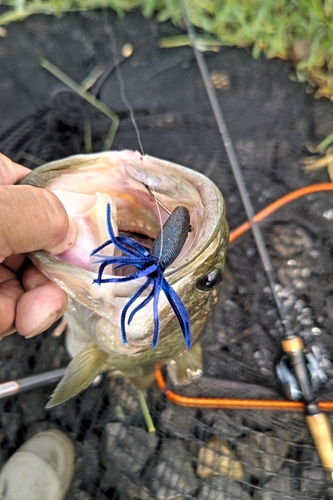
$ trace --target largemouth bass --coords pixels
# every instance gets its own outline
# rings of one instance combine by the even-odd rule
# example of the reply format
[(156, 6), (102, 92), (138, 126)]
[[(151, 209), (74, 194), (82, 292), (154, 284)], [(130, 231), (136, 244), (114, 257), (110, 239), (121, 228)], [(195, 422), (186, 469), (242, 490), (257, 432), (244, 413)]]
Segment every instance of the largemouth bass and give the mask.
[[(37, 187), (49, 189), (58, 197), (78, 227), (78, 238), (72, 248), (60, 255), (54, 256), (45, 251), (32, 252), (29, 256), (36, 266), (51, 280), (59, 285), (69, 295), (69, 303), (65, 318), (68, 324), (66, 336), (67, 348), (73, 359), (47, 407), (61, 403), (90, 385), (96, 376), (103, 371), (124, 375), (136, 382), (153, 372), (156, 364), (162, 365), (167, 363), (178, 383), (186, 382), (200, 373), (200, 363), (194, 353), (196, 343), (208, 320), (217, 299), (217, 285), (221, 282), (226, 255), (229, 231), (225, 216), (225, 204), (220, 191), (208, 178), (187, 168), (133, 151), (112, 152), (74, 156), (43, 165), (30, 173), (22, 182)], [(185, 306), (190, 322), (192, 348), (187, 351), (181, 325), (166, 296), (161, 292), (158, 305), (159, 334), (156, 347), (152, 350), (152, 340), (156, 324), (151, 303), (136, 311), (130, 323), (126, 325), (126, 344), (121, 333), (121, 315), (125, 306), (144, 284), (146, 278), (107, 283), (98, 283), (99, 262), (91, 254), (110, 238), (106, 222), (106, 209), (109, 205), (110, 224), (115, 235), (132, 238), (149, 250), (153, 245), (157, 235), (161, 236), (161, 225), (169, 219), (169, 215), (157, 205), (154, 195), (171, 213), (178, 206), (185, 207), (189, 212), (191, 229), (177, 257), (163, 272), (163, 276)], [(103, 277), (126, 276), (130, 271), (109, 265), (103, 271)], [(112, 244), (101, 250), (101, 254), (117, 256), (120, 251)], [(149, 287), (143, 293), (143, 298), (149, 294)], [(132, 306), (138, 308), (136, 300)]]

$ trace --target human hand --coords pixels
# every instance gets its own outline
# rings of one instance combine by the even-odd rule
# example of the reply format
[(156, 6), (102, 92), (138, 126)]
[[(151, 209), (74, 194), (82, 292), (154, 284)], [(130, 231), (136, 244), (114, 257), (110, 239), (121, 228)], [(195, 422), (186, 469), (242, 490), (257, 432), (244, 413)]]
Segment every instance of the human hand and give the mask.
[(74, 222), (68, 218), (66, 211), (57, 197), (48, 190), (29, 186), (17, 186), (13, 185), (28, 174), (30, 170), (13, 162), (0, 153), (0, 318), (0, 339), (16, 331), (27, 338), (34, 336), (45, 330), (64, 314), (67, 306), (67, 296), (58, 286), (48, 280), (27, 258), (25, 254), (32, 251), (44, 249), (55, 255), (69, 249), (76, 240), (77, 232)]

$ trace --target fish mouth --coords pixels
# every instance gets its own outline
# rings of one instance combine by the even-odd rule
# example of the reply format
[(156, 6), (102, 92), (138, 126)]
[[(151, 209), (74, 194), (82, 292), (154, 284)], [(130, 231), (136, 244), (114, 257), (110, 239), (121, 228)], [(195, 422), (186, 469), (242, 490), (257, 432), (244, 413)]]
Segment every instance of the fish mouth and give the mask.
[[(156, 198), (171, 212), (178, 206), (185, 206), (190, 212), (190, 222), (193, 227), (180, 253), (165, 274), (169, 274), (190, 262), (207, 246), (219, 229), (218, 223), (225, 209), (221, 205), (221, 196), (214, 184), (198, 173), (169, 162), (131, 151), (125, 151), (76, 156), (48, 164), (31, 173), (27, 178), (29, 184), (45, 187), (52, 191), (59, 199), (78, 228), (78, 239), (71, 249), (57, 256), (59, 260), (96, 273), (96, 264), (90, 256), (93, 251), (109, 239), (106, 221), (106, 205), (111, 204), (112, 226), (116, 235), (128, 236), (140, 243), (149, 250), (169, 215), (157, 202)], [(116, 251), (108, 246), (104, 251), (105, 254)]]
[[(225, 219), (225, 204), (221, 193), (214, 183), (200, 173), (174, 163), (127, 150), (73, 156), (52, 162), (35, 169), (24, 179), (23, 183), (51, 190), (61, 201), (67, 212), (78, 228), (78, 238), (71, 249), (57, 256), (55, 261), (62, 261), (74, 268), (80, 268), (91, 275), (96, 275), (97, 265), (90, 253), (109, 239), (106, 217), (106, 205), (110, 203), (112, 216), (112, 226), (115, 234), (129, 236), (149, 249), (169, 216), (157, 203), (154, 196), (171, 212), (178, 206), (185, 206), (189, 211), (193, 231), (189, 232), (185, 243), (177, 258), (165, 271), (164, 275), (174, 282), (187, 276), (188, 268), (202, 266), (201, 254), (207, 250), (216, 253), (226, 246), (228, 235)], [(111, 244), (103, 251), (107, 255), (115, 250)], [(147, 190), (147, 185), (153, 195)], [(112, 272), (111, 265), (108, 272)]]

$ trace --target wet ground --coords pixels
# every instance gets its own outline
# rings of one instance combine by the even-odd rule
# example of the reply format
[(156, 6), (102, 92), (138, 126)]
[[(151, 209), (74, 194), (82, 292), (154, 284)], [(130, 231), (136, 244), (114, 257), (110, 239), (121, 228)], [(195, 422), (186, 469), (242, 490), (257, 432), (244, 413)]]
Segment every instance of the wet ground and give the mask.
[[(74, 440), (77, 453), (75, 476), (66, 500), (145, 499), (169, 500), (174, 499), (332, 499), (333, 491), (321, 467), (302, 412), (244, 411), (182, 408), (171, 404), (154, 385), (147, 392), (147, 400), (157, 431), (153, 437), (147, 433), (135, 391), (125, 380), (104, 378), (102, 383), (63, 405), (48, 411), (43, 409), (53, 388), (40, 389), (0, 401), (0, 466), (31, 435), (48, 428), (60, 428)], [(120, 20), (108, 11), (67, 15), (61, 20), (36, 15), (22, 23), (9, 26), (7, 36), (0, 41), (0, 111), (1, 115), (0, 150), (17, 161), (33, 168), (32, 156), (47, 161), (85, 151), (84, 122), (91, 122), (93, 151), (100, 151), (109, 126), (109, 121), (39, 66), (39, 57), (43, 55), (75, 80), (82, 81), (97, 65), (104, 65), (107, 71), (91, 91), (122, 117), (113, 149), (138, 148), (137, 137), (119, 90), (119, 77), (114, 69), (114, 53), (119, 54), (127, 98), (133, 108), (145, 152), (188, 166), (207, 175), (218, 185), (226, 199), (229, 224), (232, 230), (246, 219), (203, 87), (191, 48), (158, 49), (158, 38), (177, 34), (181, 31), (169, 24), (159, 24), (134, 13)], [(317, 101), (307, 91), (307, 85), (290, 81), (291, 67), (274, 60), (253, 60), (244, 49), (226, 48), (217, 53), (207, 53), (206, 57), (256, 211), (283, 195), (304, 185), (328, 180), (327, 173), (305, 174), (299, 160), (308, 154), (306, 144), (319, 141), (333, 131), (332, 105), (327, 101)], [(219, 303), (202, 338), (205, 377), (182, 392), (193, 395), (226, 397), (283, 398), (275, 367), (282, 354), (280, 346), (281, 331), (276, 310), (252, 236), (248, 233), (230, 245)], [(332, 198), (331, 193), (318, 193), (299, 200), (278, 211), (262, 224), (263, 233), (280, 283), (279, 294), (287, 305), (292, 323), (300, 325), (300, 333), (308, 350), (317, 345), (329, 359), (333, 359)], [(69, 361), (61, 338), (54, 338), (49, 331), (37, 338), (25, 340), (16, 335), (4, 338), (0, 351), (0, 380), (4, 381), (64, 366)], [(333, 399), (333, 380), (329, 377), (317, 390), (321, 399)], [(135, 50), (130, 58), (121, 60), (121, 47), (130, 42)]]

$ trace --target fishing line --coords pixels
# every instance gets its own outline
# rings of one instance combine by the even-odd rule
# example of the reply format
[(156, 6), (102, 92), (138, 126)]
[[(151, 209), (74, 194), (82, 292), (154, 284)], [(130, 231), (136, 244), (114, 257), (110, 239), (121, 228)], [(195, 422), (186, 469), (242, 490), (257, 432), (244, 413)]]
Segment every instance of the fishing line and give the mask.
[(156, 196), (153, 190), (154, 189), (149, 186), (150, 185), (144, 184), (148, 192), (155, 202), (159, 219), (161, 236), (161, 242), (159, 254), (159, 260), (161, 260), (164, 240), (164, 234), (162, 217), (160, 207), (161, 207), (167, 212), (170, 217), (171, 213), (167, 208)]
[(144, 155), (144, 151), (139, 130), (137, 124), (134, 114), (133, 108), (128, 100), (126, 96), (125, 89), (124, 78), (123, 80), (122, 72), (120, 66), (120, 62), (117, 50), (116, 40), (112, 29), (111, 31), (111, 36), (114, 50), (112, 51), (113, 55), (114, 64), (116, 72), (117, 79), (119, 84), (120, 95), (123, 102), (129, 112), (131, 121), (135, 130), (137, 138), (141, 153)]
[[(119, 85), (120, 94), (123, 102), (130, 114), (130, 118), (136, 133), (137, 138), (140, 149), (142, 155), (145, 155), (140, 133), (135, 117), (133, 108), (126, 96), (125, 90), (125, 86), (120, 64), (117, 48), (116, 41), (113, 30), (110, 30), (110, 34), (112, 39), (113, 49), (113, 57), (116, 74)], [(151, 178), (149, 170), (147, 170), (148, 176), (150, 182), (150, 186), (145, 184), (145, 186), (148, 190), (149, 194), (153, 197), (155, 203), (159, 221), (161, 236), (161, 242), (159, 256), (159, 260), (161, 260), (162, 253), (164, 240), (163, 222), (159, 202), (156, 197), (153, 186), (152, 178)], [(161, 205), (170, 215), (170, 211), (162, 204)]]
[(171, 215), (171, 211), (159, 200), (157, 198), (151, 189), (148, 185), (145, 185), (149, 193), (156, 201), (160, 207), (162, 207), (169, 215), (169, 216)]
[(162, 218), (161, 209), (159, 205), (158, 201), (152, 188), (149, 187), (150, 192), (154, 195), (153, 196), (156, 206), (159, 219), (160, 226), (161, 240), (160, 248), (159, 253), (159, 260), (161, 260), (162, 255), (162, 251), (164, 243), (164, 237), (163, 222)]

